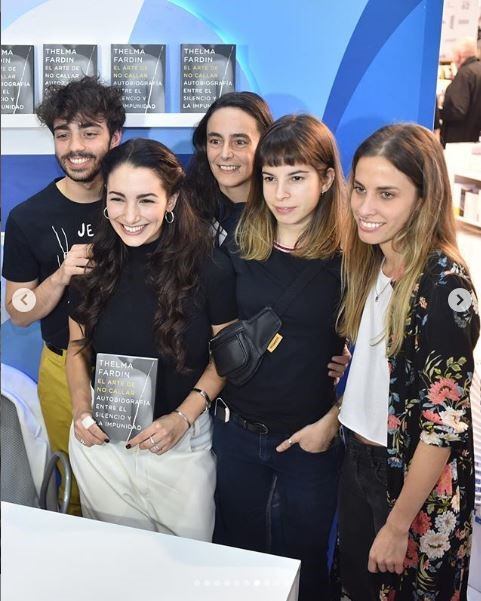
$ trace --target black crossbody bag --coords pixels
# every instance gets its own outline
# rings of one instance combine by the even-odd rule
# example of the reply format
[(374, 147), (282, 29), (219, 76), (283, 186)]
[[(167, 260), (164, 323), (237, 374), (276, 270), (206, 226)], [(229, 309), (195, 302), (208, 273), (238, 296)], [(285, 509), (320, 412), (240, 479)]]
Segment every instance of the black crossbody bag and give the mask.
[(218, 374), (237, 386), (241, 386), (252, 378), (258, 369), (266, 351), (273, 352), (283, 338), (279, 333), (282, 325), (281, 316), (293, 300), (312, 279), (324, 268), (323, 264), (316, 261), (307, 265), (300, 273), (272, 307), (265, 307), (249, 319), (238, 321), (226, 327), (210, 340), (209, 349), (214, 361)]

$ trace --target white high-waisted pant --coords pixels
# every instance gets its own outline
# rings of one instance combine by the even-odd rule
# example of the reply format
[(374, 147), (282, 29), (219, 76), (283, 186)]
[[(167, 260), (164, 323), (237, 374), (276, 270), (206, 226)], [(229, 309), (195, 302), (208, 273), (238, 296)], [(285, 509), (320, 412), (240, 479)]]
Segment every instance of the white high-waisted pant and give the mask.
[(214, 502), (215, 476), (215, 460), (211, 451), (212, 426), (209, 414), (204, 413), (194, 423), (179, 442), (165, 454), (157, 455), (137, 447), (127, 450), (124, 442), (112, 443), (86, 447), (75, 438), (72, 427), (70, 432), (69, 451), (71, 464), (80, 489), (80, 496), (83, 515), (88, 518), (206, 541), (210, 541), (213, 533), (215, 509)]

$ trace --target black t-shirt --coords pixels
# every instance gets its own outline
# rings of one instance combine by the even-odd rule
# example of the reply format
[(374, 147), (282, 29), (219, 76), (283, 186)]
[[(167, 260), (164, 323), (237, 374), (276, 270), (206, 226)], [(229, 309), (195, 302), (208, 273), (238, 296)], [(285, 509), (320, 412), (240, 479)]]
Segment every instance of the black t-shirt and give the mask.
[[(10, 213), (6, 224), (2, 275), (5, 279), (14, 282), (29, 282), (35, 280), (41, 283), (59, 268), (66, 254), (74, 244), (91, 243), (95, 226), (98, 221), (101, 203), (97, 201), (85, 204), (71, 201), (58, 190), (56, 180), (39, 193), (17, 206)], [(68, 343), (68, 321), (67, 290), (57, 305), (41, 322), (42, 337), (46, 342), (61, 348), (66, 348)]]
[[(95, 367), (96, 353), (107, 353), (145, 357), (158, 357), (158, 366), (154, 418), (172, 411), (182, 402), (203, 373), (209, 361), (208, 342), (212, 336), (211, 325), (218, 325), (236, 319), (237, 311), (235, 296), (235, 277), (229, 260), (216, 248), (212, 257), (208, 259), (201, 273), (201, 285), (196, 298), (196, 303), (191, 305), (192, 311), (184, 336), (184, 343), (187, 350), (187, 365), (191, 370), (187, 373), (178, 373), (170, 361), (160, 355), (154, 338), (153, 323), (156, 307), (155, 293), (146, 283), (148, 253), (152, 251), (157, 241), (137, 248), (128, 247), (128, 258), (112, 295), (100, 315), (94, 331), (92, 343), (92, 368)], [(81, 299), (81, 281), (70, 288), (70, 314), (75, 320), (75, 311)]]
[(225, 195), (222, 192), (219, 201), (219, 222), (225, 231), (229, 234), (233, 233), (235, 229), (246, 204), (245, 202), (234, 203)]
[(218, 203), (218, 212), (217, 219), (214, 220), (215, 242), (217, 247), (221, 246), (226, 239), (227, 236), (232, 236), (235, 230), (244, 209), (246, 202), (233, 203), (224, 193), (219, 192)]
[[(242, 386), (237, 387), (228, 382), (222, 393), (222, 397), (231, 410), (250, 420), (265, 423), (273, 432), (291, 433), (304, 426), (317, 420), (329, 410), (335, 400), (334, 381), (328, 375), (327, 364), (333, 354), (341, 354), (344, 342), (335, 332), (335, 323), (341, 298), (340, 265), (340, 255), (328, 260), (320, 261), (324, 267), (296, 297), (281, 317), (282, 325), (280, 334), (284, 337), (273, 353), (266, 352), (258, 370), (252, 379)], [(240, 319), (248, 319), (265, 306), (273, 306), (300, 271), (305, 268), (308, 261), (274, 249), (267, 261), (242, 260), (231, 239), (220, 248), (231, 258), (237, 277), (236, 293)]]

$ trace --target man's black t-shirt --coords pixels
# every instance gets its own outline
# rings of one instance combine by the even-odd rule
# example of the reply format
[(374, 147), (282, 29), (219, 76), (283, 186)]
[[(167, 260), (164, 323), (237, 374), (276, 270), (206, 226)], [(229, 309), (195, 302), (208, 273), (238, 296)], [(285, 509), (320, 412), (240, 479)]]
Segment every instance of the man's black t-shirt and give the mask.
[[(18, 283), (36, 280), (41, 283), (59, 268), (66, 254), (74, 244), (83, 244), (92, 242), (95, 226), (98, 221), (101, 203), (97, 201), (90, 203), (78, 203), (70, 200), (59, 191), (56, 184), (60, 180), (56, 180), (39, 193), (14, 208), (10, 213), (6, 224), (2, 275), (7, 280)], [(42, 337), (48, 343), (66, 349), (68, 342), (68, 296), (66, 291), (53, 311), (41, 320)]]
[[(341, 298), (340, 256), (321, 261), (324, 267), (292, 302), (281, 317), (282, 325), (280, 332), (283, 339), (274, 351), (265, 353), (260, 367), (252, 379), (242, 386), (235, 386), (228, 382), (221, 395), (231, 410), (249, 420), (265, 423), (273, 432), (289, 434), (317, 420), (331, 408), (335, 400), (334, 381), (328, 375), (327, 365), (332, 355), (341, 354), (344, 342), (335, 332), (335, 323)], [(232, 240), (228, 240), (221, 248), (230, 255), (237, 277), (236, 294), (240, 320), (249, 318), (266, 306), (273, 306), (283, 292), (306, 266), (307, 260), (298, 258), (290, 254), (275, 250), (266, 261), (242, 260)]]
[[(156, 241), (137, 248), (129, 247), (127, 261), (112, 295), (100, 315), (92, 338), (92, 368), (95, 367), (96, 353), (102, 353), (159, 358), (154, 418), (172, 411), (183, 401), (202, 374), (209, 362), (208, 341), (212, 336), (211, 325), (217, 325), (237, 319), (237, 310), (235, 296), (235, 277), (229, 260), (219, 251), (214, 249), (213, 257), (208, 259), (201, 273), (201, 286), (191, 307), (192, 311), (184, 336), (184, 342), (187, 353), (187, 365), (191, 370), (187, 373), (178, 374), (170, 361), (161, 356), (154, 338), (153, 321), (157, 303), (154, 292), (146, 283), (148, 255), (156, 245)], [(76, 310), (82, 297), (81, 278), (70, 287), (70, 315), (76, 320)]]

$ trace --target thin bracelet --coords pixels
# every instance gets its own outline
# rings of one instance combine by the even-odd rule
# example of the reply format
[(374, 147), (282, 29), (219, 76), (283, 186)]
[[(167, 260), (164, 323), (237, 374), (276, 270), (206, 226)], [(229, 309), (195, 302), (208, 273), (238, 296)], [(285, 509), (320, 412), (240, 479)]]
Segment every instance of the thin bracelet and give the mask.
[(189, 428), (193, 427), (192, 426), (192, 424), (188, 418), (182, 411), (177, 409), (173, 412), (175, 413), (182, 417), (188, 425)]
[(205, 402), (205, 407), (204, 412), (209, 410), (212, 403), (212, 402), (208, 394), (203, 390), (199, 388), (193, 386), (192, 391), (199, 393), (203, 398)]

